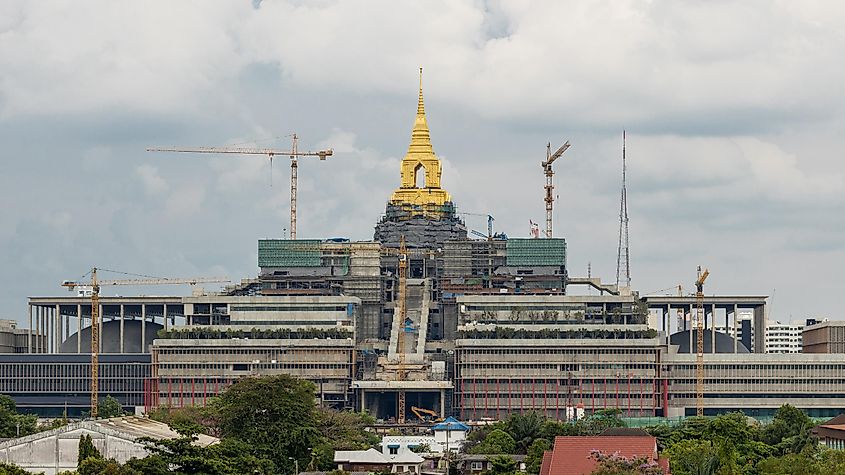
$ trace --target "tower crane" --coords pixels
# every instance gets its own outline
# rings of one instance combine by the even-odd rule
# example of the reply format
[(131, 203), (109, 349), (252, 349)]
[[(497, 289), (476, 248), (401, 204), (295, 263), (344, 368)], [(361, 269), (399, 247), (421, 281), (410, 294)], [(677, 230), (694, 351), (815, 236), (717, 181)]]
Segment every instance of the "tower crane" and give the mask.
[(703, 337), (704, 333), (704, 298), (703, 289), (704, 283), (709, 275), (709, 270), (705, 269), (703, 272), (699, 265), (697, 270), (696, 291), (696, 312), (697, 320), (696, 324), (697, 334), (696, 380), (696, 416), (703, 416), (703, 407), (704, 403), (703, 399), (704, 383), (704, 341)]
[(267, 148), (223, 147), (204, 147), (186, 148), (168, 147), (147, 148), (146, 151), (151, 152), (203, 153), (208, 154), (232, 154), (255, 155), (267, 155), (272, 166), (273, 157), (288, 155), (291, 161), (290, 222), (290, 239), (296, 239), (297, 225), (297, 192), (298, 170), (298, 157), (307, 156), (317, 156), (321, 161), (334, 154), (332, 149), (321, 150), (316, 152), (298, 152), (298, 136), (294, 133), (292, 137), (292, 147), (289, 151)]
[[(398, 296), (397, 300), (399, 308), (394, 318), (399, 318), (400, 324), (397, 336), (397, 350), (398, 356), (397, 377), (397, 381), (404, 381), (405, 373), (405, 334), (404, 324), (407, 313), (406, 305), (407, 289), (407, 262), (408, 258), (406, 244), (404, 235), (401, 235), (400, 239), (398, 273)], [(406, 395), (404, 389), (400, 386), (399, 388), (397, 406), (397, 422), (402, 425), (405, 421)]]
[(81, 282), (69, 280), (63, 281), (61, 285), (71, 291), (78, 287), (91, 287), (91, 355), (90, 414), (92, 418), (97, 419), (98, 406), (100, 331), (99, 290), (101, 286), (110, 285), (127, 285), (132, 286), (149, 285), (182, 284), (196, 285), (200, 283), (231, 282), (226, 278), (158, 278), (146, 276), (138, 276), (144, 278), (138, 279), (108, 280), (98, 280), (97, 274), (98, 268), (94, 267), (85, 277), (90, 274), (90, 282)]
[(571, 146), (568, 140), (558, 150), (551, 154), (551, 144), (547, 143), (547, 157), (545, 161), (541, 162), (546, 179), (545, 190), (546, 226), (546, 238), (552, 238), (552, 214), (554, 198), (553, 195), (553, 177), (554, 173), (552, 167), (553, 162), (557, 159), (562, 156), (565, 151)]

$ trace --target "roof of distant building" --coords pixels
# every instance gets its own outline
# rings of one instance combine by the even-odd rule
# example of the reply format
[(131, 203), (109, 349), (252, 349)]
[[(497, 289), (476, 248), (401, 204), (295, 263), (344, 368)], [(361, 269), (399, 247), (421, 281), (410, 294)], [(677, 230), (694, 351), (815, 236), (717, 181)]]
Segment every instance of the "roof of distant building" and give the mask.
[(590, 456), (596, 450), (608, 455), (613, 454), (628, 458), (637, 457), (645, 457), (660, 464), (663, 469), (664, 473), (668, 473), (668, 461), (658, 459), (656, 438), (651, 436), (561, 436), (555, 438), (553, 450), (545, 453), (551, 453), (547, 472), (540, 475), (579, 475), (591, 473), (597, 467), (597, 461)]
[(467, 425), (450, 416), (443, 421), (434, 425), (432, 428), (435, 431), (443, 431), (447, 430), (452, 431), (469, 431), (470, 427)]
[(371, 448), (367, 450), (343, 451), (336, 451), (334, 457), (334, 462), (339, 463), (379, 464), (392, 464), (393, 462), (376, 449)]

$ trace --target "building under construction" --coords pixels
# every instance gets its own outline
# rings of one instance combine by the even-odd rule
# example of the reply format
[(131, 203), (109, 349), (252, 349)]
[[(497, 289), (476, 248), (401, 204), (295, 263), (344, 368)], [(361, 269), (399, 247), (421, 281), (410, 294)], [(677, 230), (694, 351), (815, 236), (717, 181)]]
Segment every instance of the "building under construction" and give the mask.
[[(556, 419), (568, 419), (584, 412), (615, 407), (630, 416), (678, 416), (695, 414), (696, 404), (693, 314), (697, 303), (703, 305), (705, 361), (704, 413), (738, 410), (764, 415), (787, 402), (821, 416), (845, 410), (845, 355), (767, 355), (714, 331), (719, 320), (737, 328), (739, 311), (755, 313), (754, 326), (764, 324), (765, 296), (717, 297), (642, 297), (624, 284), (606, 285), (598, 279), (569, 276), (564, 238), (509, 238), (489, 231), (485, 239), (471, 239), (450, 194), (441, 187), (441, 163), (433, 151), (421, 89), (409, 149), (401, 163), (400, 182), (377, 221), (372, 241), (273, 239), (258, 241), (258, 276), (214, 294), (185, 297), (102, 297), (102, 353), (149, 355), (131, 359), (142, 366), (143, 386), (126, 389), (135, 406), (141, 391), (145, 407), (199, 405), (242, 376), (288, 373), (314, 381), (321, 404), (369, 412), (387, 423), (419, 422), (421, 410), (470, 419), (497, 419), (514, 412), (536, 410)], [(90, 301), (83, 296), (30, 298), (29, 351), (44, 353), (84, 353), (90, 346)], [(25, 360), (11, 367), (0, 361), (1, 381), (24, 374)], [(9, 393), (19, 398), (30, 389), (25, 376)], [(85, 373), (77, 371), (75, 381), (84, 381)]]

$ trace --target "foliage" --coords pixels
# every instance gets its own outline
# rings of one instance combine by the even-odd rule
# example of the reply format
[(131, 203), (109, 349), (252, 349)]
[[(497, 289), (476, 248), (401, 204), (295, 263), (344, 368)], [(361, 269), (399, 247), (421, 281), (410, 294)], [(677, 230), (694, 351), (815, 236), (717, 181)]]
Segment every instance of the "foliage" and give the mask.
[(0, 475), (31, 475), (31, 473), (13, 464), (10, 464), (0, 461)]
[(512, 457), (505, 455), (500, 455), (489, 459), (490, 465), (489, 475), (507, 475), (515, 473), (517, 469), (517, 462)]
[(804, 412), (786, 403), (776, 411), (772, 422), (763, 429), (763, 442), (775, 447), (776, 451), (781, 454), (794, 453), (800, 453), (805, 447), (813, 446), (817, 443), (809, 436), (809, 431), (812, 427), (812, 421)]
[(530, 411), (525, 414), (512, 414), (505, 423), (505, 431), (516, 441), (516, 453), (525, 454), (535, 439), (541, 435), (542, 430), (545, 417), (534, 411)]
[(502, 429), (495, 429), (488, 434), (481, 443), (472, 448), (471, 454), (514, 454), (516, 450), (516, 443), (513, 437)]
[(664, 452), (664, 455), (668, 457), (672, 463), (671, 467), (673, 475), (713, 475), (719, 467), (719, 457), (711, 441), (692, 439), (680, 440)]
[(211, 406), (217, 413), (220, 433), (223, 438), (236, 439), (245, 443), (252, 455), (259, 458), (272, 460), (283, 472), (293, 471), (293, 464), (289, 457), (293, 457), (303, 468), (311, 462), (311, 448), (315, 448), (324, 442), (318, 429), (319, 418), (314, 399), (315, 387), (312, 382), (295, 378), (288, 375), (258, 378), (244, 378), (226, 389), (219, 397), (212, 400)]
[(578, 420), (575, 424), (575, 435), (597, 435), (610, 428), (621, 427), (626, 427), (625, 423), (621, 418), (622, 411), (619, 409), (604, 409), (597, 411), (583, 419)]
[(599, 451), (592, 451), (590, 457), (598, 461), (597, 466), (592, 473), (594, 475), (662, 475), (663, 472), (660, 466), (655, 462), (650, 460), (646, 457), (634, 457), (629, 459), (618, 454), (605, 454)]
[(83, 434), (80, 438), (78, 446), (78, 460), (77, 467), (81, 469), (83, 462), (89, 459), (102, 459), (102, 456), (98, 449), (94, 446), (91, 435)]
[(172, 429), (182, 435), (187, 436), (198, 434), (205, 434), (218, 437), (216, 413), (211, 407), (203, 406), (186, 406), (181, 408), (161, 407), (150, 412), (148, 417), (159, 422), (165, 423)]
[(603, 329), (560, 329), (556, 328), (532, 329), (505, 327), (497, 327), (489, 329), (466, 329), (458, 331), (457, 338), (476, 339), (601, 339), (643, 339), (656, 337), (657, 333), (655, 329), (639, 330), (627, 330), (623, 328)]
[(104, 399), (98, 402), (97, 407), (97, 416), (104, 419), (124, 416), (125, 412), (119, 401), (110, 395), (107, 395)]
[(349, 330), (338, 328), (325, 329), (313, 328), (287, 329), (263, 329), (253, 328), (249, 330), (221, 329), (197, 326), (188, 328), (164, 330), (159, 330), (157, 336), (161, 339), (269, 339), (338, 339), (351, 338), (352, 334)]
[(410, 447), (410, 450), (415, 453), (422, 454), (431, 452), (431, 448), (429, 444), (423, 443), (412, 447)]
[(536, 438), (527, 451), (527, 455), (525, 460), (527, 472), (531, 474), (537, 474), (540, 470), (543, 458), (544, 452), (552, 449), (552, 444), (550, 440), (543, 438)]
[(4, 395), (0, 395), (0, 438), (11, 438), (33, 434), (38, 431), (37, 424), (37, 417), (33, 415), (24, 415), (18, 414), (15, 401), (11, 397)]

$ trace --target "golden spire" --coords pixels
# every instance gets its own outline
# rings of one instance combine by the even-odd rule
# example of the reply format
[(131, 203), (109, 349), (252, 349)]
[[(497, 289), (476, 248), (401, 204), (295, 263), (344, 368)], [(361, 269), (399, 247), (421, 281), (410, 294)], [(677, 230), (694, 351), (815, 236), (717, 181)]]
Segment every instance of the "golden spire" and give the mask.
[(418, 107), (417, 114), (412, 131), (412, 136), (408, 151), (408, 154), (433, 154), (433, 148), (430, 139), (430, 134), (425, 114), (422, 84), (422, 68), (420, 68), (419, 90)]

